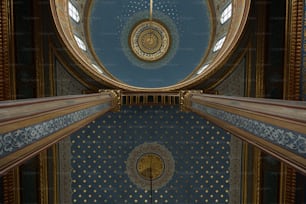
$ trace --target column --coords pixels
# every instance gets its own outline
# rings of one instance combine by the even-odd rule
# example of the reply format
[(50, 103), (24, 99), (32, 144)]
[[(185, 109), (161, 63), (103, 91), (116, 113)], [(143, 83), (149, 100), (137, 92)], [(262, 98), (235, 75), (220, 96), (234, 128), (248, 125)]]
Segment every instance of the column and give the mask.
[(24, 161), (38, 154), (59, 141), (93, 120), (98, 117), (111, 110), (116, 111), (120, 108), (120, 91), (103, 90), (100, 93), (87, 95), (80, 95), (23, 100), (7, 101), (0, 102), (0, 176), (8, 170), (20, 164)]
[(306, 102), (264, 99), (247, 98), (243, 97), (232, 97), (211, 95), (203, 94), (198, 91), (182, 91), (180, 97), (182, 109), (186, 111), (192, 111), (197, 113), (240, 138), (283, 161), (306, 174)]

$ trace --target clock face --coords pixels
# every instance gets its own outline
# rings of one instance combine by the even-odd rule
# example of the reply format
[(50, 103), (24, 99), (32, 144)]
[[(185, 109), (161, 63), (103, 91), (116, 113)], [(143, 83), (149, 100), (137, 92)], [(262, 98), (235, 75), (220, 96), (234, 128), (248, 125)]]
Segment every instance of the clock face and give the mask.
[(138, 174), (144, 178), (145, 179), (149, 180), (153, 180), (158, 178), (163, 174), (164, 170), (164, 162), (162, 158), (158, 155), (153, 153), (149, 153), (142, 155), (138, 160), (136, 166)]

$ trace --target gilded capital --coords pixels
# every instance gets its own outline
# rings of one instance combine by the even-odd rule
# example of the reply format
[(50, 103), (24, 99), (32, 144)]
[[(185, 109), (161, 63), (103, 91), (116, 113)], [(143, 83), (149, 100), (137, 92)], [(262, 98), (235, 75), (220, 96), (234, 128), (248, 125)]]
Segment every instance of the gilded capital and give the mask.
[(99, 93), (110, 93), (112, 96), (114, 100), (113, 103), (113, 111), (116, 112), (120, 111), (121, 105), (121, 90), (105, 89), (101, 89), (100, 88)]
[(180, 107), (181, 111), (185, 112), (189, 112), (188, 111), (190, 104), (190, 98), (194, 93), (198, 94), (202, 94), (204, 92), (201, 90), (181, 90), (180, 93), (180, 97), (179, 99), (180, 103)]

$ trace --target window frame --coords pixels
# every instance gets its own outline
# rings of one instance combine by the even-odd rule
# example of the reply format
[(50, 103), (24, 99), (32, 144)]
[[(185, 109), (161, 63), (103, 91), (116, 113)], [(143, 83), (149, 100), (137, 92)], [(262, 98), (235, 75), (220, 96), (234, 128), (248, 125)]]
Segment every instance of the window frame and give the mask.
[(87, 51), (87, 47), (85, 43), (78, 35), (74, 34), (74, 38), (79, 48), (84, 51)]
[(215, 44), (213, 50), (213, 52), (215, 52), (219, 51), (222, 47), (226, 39), (226, 35), (222, 36), (224, 37), (219, 38), (217, 42)]
[(233, 11), (232, 2), (230, 2), (223, 10), (220, 17), (220, 22), (222, 25), (229, 21), (230, 18), (231, 20), (232, 14), (232, 9)]
[(80, 21), (80, 14), (76, 6), (70, 1), (68, 1), (68, 13), (70, 17), (74, 22), (79, 23)]

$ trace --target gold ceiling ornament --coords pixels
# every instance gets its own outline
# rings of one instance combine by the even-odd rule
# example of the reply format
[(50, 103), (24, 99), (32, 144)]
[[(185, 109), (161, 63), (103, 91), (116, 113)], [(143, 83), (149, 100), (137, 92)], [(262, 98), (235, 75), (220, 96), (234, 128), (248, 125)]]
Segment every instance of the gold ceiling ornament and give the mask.
[(134, 27), (131, 33), (130, 38), (130, 45), (131, 49), (136, 56), (140, 59), (146, 61), (156, 61), (164, 57), (167, 53), (169, 49), (171, 42), (170, 36), (168, 31), (165, 26), (160, 23), (156, 21), (147, 20), (140, 23)]
[(153, 153), (143, 154), (138, 160), (136, 166), (138, 174), (147, 180), (154, 180), (158, 178), (163, 174), (164, 168), (164, 162), (162, 158), (158, 155)]
[(156, 190), (166, 185), (171, 179), (174, 173), (175, 167), (175, 163), (172, 155), (167, 148), (160, 144), (156, 143), (143, 143), (133, 149), (128, 158), (126, 164), (126, 172), (131, 181), (140, 188), (146, 190)]

